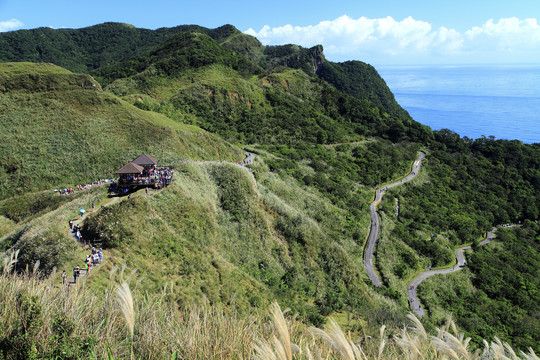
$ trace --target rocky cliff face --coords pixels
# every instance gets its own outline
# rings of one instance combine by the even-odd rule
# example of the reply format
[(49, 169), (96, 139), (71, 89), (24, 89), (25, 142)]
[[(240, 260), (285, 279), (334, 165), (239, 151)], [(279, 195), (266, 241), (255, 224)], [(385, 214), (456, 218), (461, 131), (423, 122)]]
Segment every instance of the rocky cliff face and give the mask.
[(323, 46), (321, 45), (317, 45), (313, 47), (309, 49), (309, 50), (311, 57), (313, 68), (314, 73), (318, 75), (318, 73), (322, 67), (325, 57), (323, 53)]

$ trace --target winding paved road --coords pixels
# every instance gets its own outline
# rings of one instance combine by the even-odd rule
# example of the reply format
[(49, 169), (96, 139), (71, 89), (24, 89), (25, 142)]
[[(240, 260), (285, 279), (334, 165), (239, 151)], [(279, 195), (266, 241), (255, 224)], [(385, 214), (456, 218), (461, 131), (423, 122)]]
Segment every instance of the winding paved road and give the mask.
[[(457, 264), (450, 268), (424, 271), (408, 283), (407, 288), (407, 292), (409, 300), (409, 303), (414, 313), (420, 318), (425, 316), (425, 312), (417, 296), (416, 290), (419, 284), (426, 279), (437, 274), (446, 274), (461, 271), (466, 262), (465, 260), (464, 251), (471, 248), (471, 246), (464, 246), (456, 250), (456, 254)], [(485, 239), (480, 242), (479, 245), (483, 245), (488, 243), (494, 239), (494, 234), (497, 228), (493, 228), (487, 235)]]
[(380, 219), (375, 208), (381, 201), (383, 196), (388, 189), (402, 184), (411, 180), (418, 174), (421, 164), (421, 163), (425, 156), (423, 153), (419, 152), (417, 160), (414, 163), (411, 172), (403, 179), (376, 190), (375, 195), (375, 200), (370, 204), (371, 224), (370, 233), (369, 233), (367, 245), (364, 252), (364, 266), (369, 278), (376, 287), (382, 286), (382, 282), (377, 275), (375, 271), (373, 262), (374, 260), (374, 252), (378, 239), (380, 227)]

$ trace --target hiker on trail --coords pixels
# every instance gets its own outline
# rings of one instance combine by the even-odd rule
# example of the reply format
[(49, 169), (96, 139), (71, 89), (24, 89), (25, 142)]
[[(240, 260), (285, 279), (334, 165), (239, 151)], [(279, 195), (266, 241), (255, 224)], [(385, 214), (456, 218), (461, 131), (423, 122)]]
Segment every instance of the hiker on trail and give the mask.
[(73, 229), (73, 222), (70, 218), (69, 223), (70, 230), (71, 229)]
[(89, 267), (87, 262), (85, 262), (84, 269), (86, 270), (86, 274), (88, 277), (89, 273)]
[(148, 194), (148, 187), (146, 187), (145, 192), (146, 190), (146, 194)]
[(100, 248), (97, 253), (99, 257), (99, 263), (101, 264), (103, 260), (103, 258), (102, 249)]
[(80, 270), (79, 266), (75, 266), (73, 271), (74, 283), (77, 283), (77, 279), (80, 275)]
[(82, 238), (81, 234), (79, 230), (77, 230), (76, 235), (77, 240), (80, 241), (82, 240)]
[(62, 275), (62, 280), (63, 286), (65, 286), (67, 282), (67, 275), (65, 270), (63, 270)]

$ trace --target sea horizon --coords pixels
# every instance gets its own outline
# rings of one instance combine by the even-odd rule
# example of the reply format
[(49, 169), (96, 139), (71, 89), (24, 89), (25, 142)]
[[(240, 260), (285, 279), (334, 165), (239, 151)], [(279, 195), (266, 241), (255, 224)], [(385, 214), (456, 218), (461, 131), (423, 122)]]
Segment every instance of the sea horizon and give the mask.
[(540, 64), (532, 63), (528, 64), (475, 64), (381, 65), (375, 67), (394, 94), (397, 101), (415, 120), (436, 130), (449, 129), (464, 137), (475, 139), (485, 136), (493, 136), (497, 139), (513, 140), (517, 139), (525, 143), (540, 143), (540, 89), (537, 85), (540, 81)]

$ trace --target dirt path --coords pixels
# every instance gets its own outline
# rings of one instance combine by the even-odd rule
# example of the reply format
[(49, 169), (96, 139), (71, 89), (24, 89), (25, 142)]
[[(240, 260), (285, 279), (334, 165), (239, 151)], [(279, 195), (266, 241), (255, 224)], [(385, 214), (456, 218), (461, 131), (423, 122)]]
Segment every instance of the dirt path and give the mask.
[[(82, 217), (80, 216), (75, 219), (72, 219), (74, 228), (78, 224), (81, 228), (85, 218), (90, 214), (101, 210), (101, 206), (92, 209), (86, 212)], [(95, 243), (87, 239), (82, 242), (77, 239), (74, 231), (68, 227), (68, 236), (74, 240), (74, 241), (83, 246), (90, 246), (86, 244)], [(128, 197), (123, 197), (115, 196), (111, 198), (110, 197), (108, 202), (102, 205), (103, 207), (107, 207), (122, 201)], [(72, 285), (75, 284), (73, 273), (73, 268), (68, 273), (68, 283)], [(86, 271), (81, 268), (81, 275), (78, 282), (80, 283), (85, 275), (86, 277)], [(92, 268), (90, 274), (97, 269)]]

